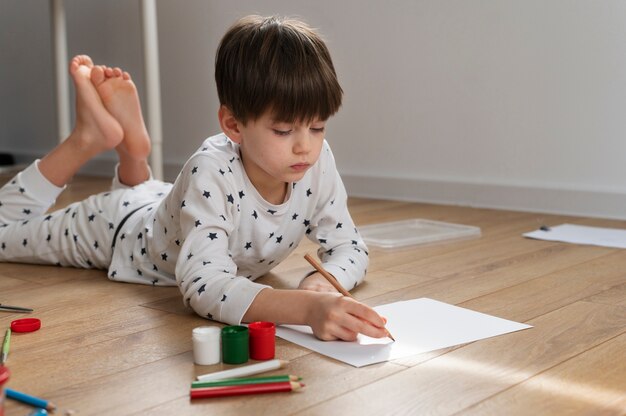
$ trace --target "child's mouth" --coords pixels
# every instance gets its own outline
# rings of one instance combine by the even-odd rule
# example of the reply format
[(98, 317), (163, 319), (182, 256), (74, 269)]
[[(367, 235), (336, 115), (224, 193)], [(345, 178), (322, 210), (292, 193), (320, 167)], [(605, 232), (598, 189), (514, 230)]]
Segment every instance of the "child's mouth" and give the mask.
[(306, 163), (300, 163), (292, 165), (291, 164), (291, 168), (296, 171), (300, 172), (308, 169), (310, 165)]

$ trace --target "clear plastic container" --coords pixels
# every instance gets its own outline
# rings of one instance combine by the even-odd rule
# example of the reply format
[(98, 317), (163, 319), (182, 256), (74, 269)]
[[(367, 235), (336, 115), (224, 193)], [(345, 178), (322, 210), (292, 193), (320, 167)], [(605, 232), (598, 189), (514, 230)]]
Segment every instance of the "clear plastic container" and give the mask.
[(359, 231), (362, 237), (368, 246), (378, 247), (384, 249), (397, 249), (417, 245), (428, 244), (472, 238), (476, 238), (481, 235), (481, 231), (479, 227), (456, 224), (423, 219), (413, 219), (407, 220), (375, 224), (359, 227)]

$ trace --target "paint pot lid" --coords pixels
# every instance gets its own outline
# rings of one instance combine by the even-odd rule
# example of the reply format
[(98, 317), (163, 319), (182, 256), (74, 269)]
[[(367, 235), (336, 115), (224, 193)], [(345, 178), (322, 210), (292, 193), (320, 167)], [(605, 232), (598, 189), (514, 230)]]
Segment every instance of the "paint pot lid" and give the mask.
[(216, 326), (200, 326), (202, 327), (197, 327), (192, 330), (192, 339), (201, 340), (219, 340), (221, 333), (221, 329)]
[(41, 321), (36, 318), (22, 318), (24, 319), (19, 319), (12, 321), (10, 326), (12, 331), (21, 333), (32, 332), (36, 331), (36, 330), (40, 329), (41, 325)]
[(226, 326), (221, 329), (221, 334), (222, 338), (235, 339), (233, 340), (243, 339), (247, 339), (249, 335), (249, 331), (247, 327), (243, 326)]
[(250, 336), (259, 335), (274, 335), (276, 330), (275, 324), (271, 322), (261, 321), (251, 322), (248, 326), (250, 335)]

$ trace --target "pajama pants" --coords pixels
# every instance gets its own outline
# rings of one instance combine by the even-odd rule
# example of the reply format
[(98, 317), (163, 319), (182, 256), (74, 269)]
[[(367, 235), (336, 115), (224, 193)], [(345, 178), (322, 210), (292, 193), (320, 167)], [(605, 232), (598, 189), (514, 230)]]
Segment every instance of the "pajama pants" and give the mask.
[(117, 229), (127, 216), (135, 210), (148, 204), (158, 202), (157, 193), (161, 195), (167, 192), (171, 185), (158, 181), (148, 181), (131, 188), (120, 183), (116, 174), (112, 184), (111, 191), (91, 196), (83, 201), (73, 203), (65, 208), (51, 213), (46, 213), (63, 189), (51, 184), (40, 172), (36, 161), (17, 175), (0, 189), (0, 261), (36, 264), (52, 264), (82, 268), (94, 268), (107, 269), (111, 262), (113, 250), (112, 243)]

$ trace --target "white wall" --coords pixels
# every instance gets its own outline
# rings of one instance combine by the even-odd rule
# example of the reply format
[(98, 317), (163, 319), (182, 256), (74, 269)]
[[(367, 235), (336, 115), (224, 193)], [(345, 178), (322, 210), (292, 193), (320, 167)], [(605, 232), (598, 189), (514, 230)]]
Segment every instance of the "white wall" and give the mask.
[[(321, 30), (329, 45), (346, 95), (343, 109), (329, 124), (329, 137), (349, 192), (354, 195), (626, 218), (626, 139), (626, 69), (626, 3), (620, 0), (586, 1), (561, 0), (381, 1), (372, 0), (264, 1), (158, 1), (166, 172), (170, 178), (203, 138), (217, 131), (217, 105), (212, 68), (215, 49), (222, 34), (235, 19), (248, 13), (297, 15)], [(0, 0), (0, 151), (10, 151), (28, 159), (41, 154), (54, 145), (54, 100), (47, 2), (36, 0)], [(69, 53), (89, 52), (95, 60), (128, 68), (138, 83), (143, 97), (139, 3), (127, 1), (67, 0)], [(111, 162), (92, 165), (92, 171)]]

